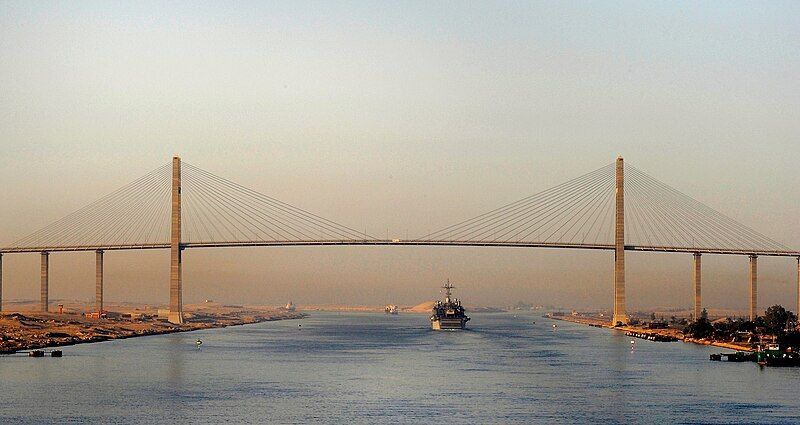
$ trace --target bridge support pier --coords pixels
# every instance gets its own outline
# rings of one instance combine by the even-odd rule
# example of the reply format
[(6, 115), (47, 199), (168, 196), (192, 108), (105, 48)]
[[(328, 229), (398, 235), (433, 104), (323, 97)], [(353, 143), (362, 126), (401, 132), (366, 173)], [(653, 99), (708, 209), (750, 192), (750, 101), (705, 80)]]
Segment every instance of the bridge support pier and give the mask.
[(749, 310), (749, 320), (752, 321), (758, 316), (757, 307), (757, 255), (750, 255), (749, 258), (750, 259), (749, 266), (749, 287), (750, 291)]
[(44, 312), (48, 312), (49, 302), (49, 252), (41, 252), (41, 264), (40, 277), (41, 281), (40, 286), (40, 311)]
[(615, 226), (615, 245), (614, 294), (614, 308), (613, 312), (612, 325), (616, 325), (617, 323), (628, 324), (629, 319), (626, 313), (625, 300), (625, 261), (624, 257), (625, 253), (624, 220), (624, 163), (622, 157), (618, 157), (616, 161), (616, 170), (615, 179), (616, 183)]
[(181, 241), (181, 162), (180, 157), (173, 157), (172, 178), (171, 229), (171, 240), (170, 279), (170, 310), (168, 318), (169, 322), (176, 324), (183, 324), (184, 320), (182, 308), (182, 274)]
[(98, 318), (102, 315), (103, 311), (103, 287), (104, 269), (103, 258), (104, 250), (96, 250), (96, 277), (95, 294), (96, 310), (98, 314)]
[(700, 318), (702, 306), (701, 301), (701, 253), (693, 253), (694, 265), (694, 303), (693, 318), (696, 322)]

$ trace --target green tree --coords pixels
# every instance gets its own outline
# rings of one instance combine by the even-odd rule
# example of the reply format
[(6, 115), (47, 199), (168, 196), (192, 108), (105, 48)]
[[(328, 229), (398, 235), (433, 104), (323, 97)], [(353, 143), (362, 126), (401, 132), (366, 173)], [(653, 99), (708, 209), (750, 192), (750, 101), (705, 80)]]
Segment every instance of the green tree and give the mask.
[(779, 305), (773, 305), (766, 310), (763, 319), (764, 325), (768, 333), (775, 335), (782, 335), (788, 322), (795, 322), (797, 317), (790, 311), (788, 311), (783, 307)]
[(794, 347), (796, 350), (800, 345), (800, 332), (796, 331), (792, 331), (781, 335), (778, 337), (778, 341), (781, 345), (786, 346)]
[(708, 319), (707, 311), (704, 308), (699, 319), (692, 323), (687, 326), (684, 330), (684, 334), (688, 335), (693, 338), (698, 339), (711, 337), (714, 333), (714, 328)]
[(734, 327), (735, 323), (729, 319), (725, 321), (713, 324), (714, 331), (713, 332), (715, 339), (720, 340), (727, 340), (733, 337), (735, 333)]
[(756, 323), (751, 321), (739, 318), (734, 323), (734, 331), (750, 332), (755, 331), (756, 327)]

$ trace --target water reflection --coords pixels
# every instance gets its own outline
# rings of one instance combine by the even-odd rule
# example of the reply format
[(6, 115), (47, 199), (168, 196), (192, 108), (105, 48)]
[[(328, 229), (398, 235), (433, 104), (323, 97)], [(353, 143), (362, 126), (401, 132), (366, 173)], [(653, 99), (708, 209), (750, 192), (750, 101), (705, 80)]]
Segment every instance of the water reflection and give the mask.
[[(274, 322), (181, 334), (146, 337), (64, 348), (64, 359), (0, 358), (2, 401), (0, 423), (80, 422), (116, 423), (205, 423), (234, 422), (257, 423), (345, 423), (424, 422), (459, 423), (694, 422), (717, 423), (744, 422), (800, 422), (791, 390), (800, 378), (800, 371), (792, 369), (760, 369), (752, 364), (728, 364), (708, 361), (708, 354), (718, 349), (679, 343), (638, 342), (632, 351), (629, 339), (620, 333), (561, 322), (554, 331), (551, 322), (531, 315), (473, 314), (469, 332), (431, 332), (425, 315), (341, 314), (314, 313), (299, 330), (297, 321)], [(197, 337), (204, 341), (201, 351), (194, 346)]]

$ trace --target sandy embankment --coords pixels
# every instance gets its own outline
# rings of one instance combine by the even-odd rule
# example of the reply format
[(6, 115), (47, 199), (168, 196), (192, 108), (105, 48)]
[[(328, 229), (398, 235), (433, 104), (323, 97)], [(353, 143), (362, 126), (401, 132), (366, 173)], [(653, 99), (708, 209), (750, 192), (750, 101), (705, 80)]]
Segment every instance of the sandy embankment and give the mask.
[(754, 351), (749, 344), (743, 343), (728, 343), (719, 341), (703, 340), (696, 340), (692, 338), (685, 337), (681, 331), (676, 329), (649, 329), (639, 326), (630, 326), (612, 327), (610, 322), (596, 318), (581, 316), (563, 315), (565, 316), (549, 316), (553, 319), (588, 325), (608, 328), (624, 332), (632, 331), (637, 332), (644, 332), (661, 335), (674, 337), (683, 342), (715, 346), (741, 351)]
[(11, 306), (15, 311), (4, 311), (0, 316), (0, 354), (8, 354), (16, 351), (103, 341), (139, 336), (191, 331), (201, 329), (221, 327), (276, 320), (302, 318), (304, 314), (297, 312), (290, 312), (271, 307), (255, 306), (225, 306), (212, 303), (185, 306), (186, 323), (182, 325), (171, 324), (155, 317), (157, 310), (149, 307), (132, 307), (128, 305), (109, 306), (109, 318), (101, 319), (84, 317), (82, 313), (90, 309), (75, 308), (77, 303), (66, 303), (64, 314), (35, 312), (28, 309), (18, 309)]

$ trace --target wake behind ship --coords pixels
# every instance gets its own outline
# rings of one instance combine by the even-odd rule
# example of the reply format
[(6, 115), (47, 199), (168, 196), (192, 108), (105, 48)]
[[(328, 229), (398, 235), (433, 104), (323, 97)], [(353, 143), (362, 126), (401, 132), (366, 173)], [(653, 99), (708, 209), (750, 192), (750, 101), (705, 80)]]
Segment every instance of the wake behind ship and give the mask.
[(442, 287), (446, 290), (446, 294), (444, 301), (436, 301), (432, 309), (431, 324), (433, 330), (458, 330), (465, 329), (466, 322), (471, 319), (465, 315), (465, 311), (459, 299), (451, 298), (451, 289), (456, 288), (448, 282)]

